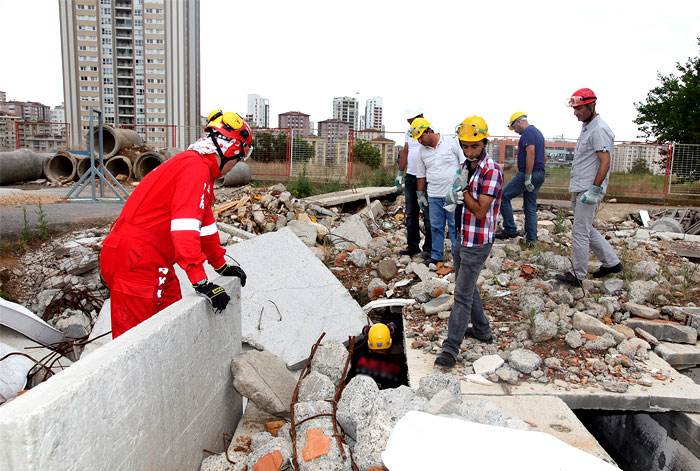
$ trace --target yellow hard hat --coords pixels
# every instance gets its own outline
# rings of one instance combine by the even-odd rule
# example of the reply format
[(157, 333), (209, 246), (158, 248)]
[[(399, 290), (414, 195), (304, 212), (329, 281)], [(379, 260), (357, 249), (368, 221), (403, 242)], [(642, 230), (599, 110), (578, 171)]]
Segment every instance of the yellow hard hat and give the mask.
[(520, 111), (516, 111), (518, 112), (513, 113), (510, 118), (507, 124), (509, 130), (513, 130), (513, 124), (518, 120), (521, 118), (527, 118), (527, 116), (524, 112)]
[(413, 121), (409, 132), (413, 140), (417, 139), (423, 134), (426, 129), (430, 127), (430, 123), (426, 119), (422, 118), (417, 118), (413, 120)]
[(370, 329), (368, 335), (368, 345), (371, 350), (382, 350), (390, 348), (392, 344), (391, 336), (389, 327), (382, 323), (376, 323)]
[(482, 117), (474, 115), (464, 119), (463, 122), (456, 126), (455, 133), (460, 140), (473, 142), (482, 140), (489, 136), (488, 127), (485, 121)]

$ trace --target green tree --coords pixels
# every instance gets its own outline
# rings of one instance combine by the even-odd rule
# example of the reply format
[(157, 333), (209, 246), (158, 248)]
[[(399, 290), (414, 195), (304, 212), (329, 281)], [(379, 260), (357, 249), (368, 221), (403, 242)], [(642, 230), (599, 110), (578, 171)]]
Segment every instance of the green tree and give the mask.
[(358, 162), (362, 162), (374, 169), (378, 168), (382, 163), (380, 151), (368, 141), (364, 140), (358, 140), (354, 142), (353, 149), (353, 159)]
[(267, 162), (272, 161), (286, 161), (288, 153), (288, 145), (287, 134), (283, 133), (274, 134), (266, 131), (256, 131), (252, 143), (254, 150), (254, 159), (257, 161)]
[(633, 174), (646, 175), (652, 173), (648, 166), (647, 161), (643, 158), (639, 157), (634, 161), (629, 173)]
[[(665, 76), (660, 73), (657, 74), (660, 85), (651, 90), (647, 95), (646, 102), (634, 103), (637, 110), (637, 117), (634, 121), (647, 140), (652, 139), (662, 142), (674, 142), (690, 144), (700, 143), (700, 81), (700, 56), (693, 58), (689, 58), (685, 65), (678, 62), (676, 66), (680, 76), (672, 74)], [(697, 43), (700, 47), (700, 36)]]
[(305, 140), (301, 138), (293, 138), (292, 145), (292, 154), (295, 161), (300, 161), (307, 162), (315, 157), (315, 150), (314, 146)]

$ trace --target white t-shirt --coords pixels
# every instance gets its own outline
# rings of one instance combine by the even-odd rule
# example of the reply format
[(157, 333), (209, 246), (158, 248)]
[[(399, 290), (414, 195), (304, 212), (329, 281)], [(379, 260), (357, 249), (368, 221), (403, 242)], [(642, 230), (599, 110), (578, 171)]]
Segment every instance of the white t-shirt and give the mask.
[(428, 185), (428, 197), (444, 198), (451, 189), (451, 186), (457, 171), (466, 159), (456, 137), (443, 137), (442, 134), (436, 148), (421, 145), (419, 156), (417, 160), (417, 178), (426, 178)]
[(406, 136), (405, 141), (408, 148), (407, 162), (406, 173), (409, 174), (416, 175), (417, 167), (417, 162), (420, 149), (422, 146), (417, 140), (413, 140), (410, 135), (410, 128), (406, 132)]

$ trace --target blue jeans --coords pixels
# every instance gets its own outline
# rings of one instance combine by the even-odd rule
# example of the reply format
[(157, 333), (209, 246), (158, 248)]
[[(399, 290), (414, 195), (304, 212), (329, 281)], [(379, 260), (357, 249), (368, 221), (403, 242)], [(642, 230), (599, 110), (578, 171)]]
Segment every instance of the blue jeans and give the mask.
[[(405, 210), (407, 235), (407, 248), (416, 252), (420, 250), (420, 229), (419, 225), (420, 209), (417, 200), (417, 176), (407, 173), (405, 176), (405, 201), (406, 206)], [(425, 238), (422, 251), (429, 252), (432, 246), (429, 208), (425, 207), (423, 213), (423, 218), (425, 229)]]
[(447, 212), (443, 207), (445, 202), (444, 198), (428, 197), (430, 217), (430, 224), (432, 235), (432, 243), (431, 258), (438, 261), (443, 260), (444, 250), (444, 245), (445, 223), (447, 223), (449, 236), (454, 252), (455, 240), (455, 221), (454, 212)]
[(527, 192), (524, 185), (526, 177), (525, 173), (518, 171), (516, 175), (507, 183), (502, 192), (501, 211), (503, 219), (503, 232), (509, 234), (517, 233), (517, 227), (514, 221), (511, 200), (519, 195), (523, 194), (523, 206), (525, 217), (525, 222), (524, 227), (528, 243), (537, 241), (537, 196), (540, 188), (545, 180), (545, 170), (537, 170), (532, 172), (532, 177), (531, 181), (535, 188), (532, 192)]
[(480, 246), (472, 247), (458, 246), (454, 251), (454, 262), (456, 278), (456, 285), (454, 295), (454, 304), (449, 317), (447, 339), (444, 340), (442, 348), (456, 358), (459, 353), (461, 344), (470, 320), (475, 335), (480, 338), (489, 338), (492, 334), (489, 322), (484, 313), (482, 301), (479, 290), (476, 284), (481, 270), (492, 248), (492, 243)]

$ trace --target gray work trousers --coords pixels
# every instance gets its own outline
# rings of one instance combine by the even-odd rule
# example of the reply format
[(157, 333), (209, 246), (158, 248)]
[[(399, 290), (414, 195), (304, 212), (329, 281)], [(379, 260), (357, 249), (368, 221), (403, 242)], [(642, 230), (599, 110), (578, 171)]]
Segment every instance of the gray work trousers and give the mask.
[(454, 260), (456, 284), (454, 295), (454, 304), (449, 318), (447, 339), (443, 343), (442, 349), (457, 358), (468, 324), (471, 321), (474, 334), (481, 338), (489, 338), (492, 334), (489, 322), (484, 313), (482, 301), (479, 290), (476, 285), (481, 270), (492, 248), (492, 244), (473, 247), (465, 247), (460, 244), (461, 234), (458, 234), (458, 246), (454, 251)]
[(603, 267), (611, 267), (620, 263), (619, 259), (611, 245), (606, 240), (593, 226), (593, 222), (598, 206), (597, 204), (587, 204), (580, 201), (584, 192), (578, 192), (572, 194), (572, 206), (574, 213), (574, 219), (572, 231), (572, 260), (576, 276), (580, 281), (586, 278), (588, 271), (589, 250), (592, 250), (594, 254), (602, 263)]

